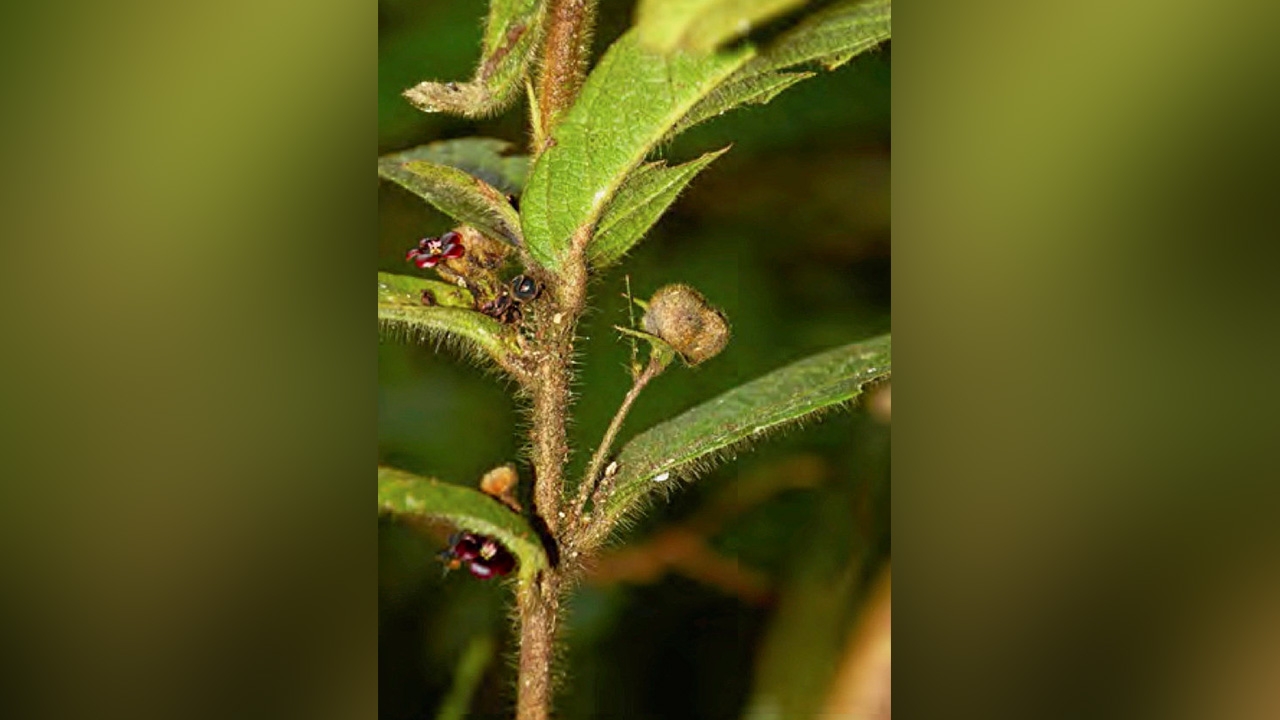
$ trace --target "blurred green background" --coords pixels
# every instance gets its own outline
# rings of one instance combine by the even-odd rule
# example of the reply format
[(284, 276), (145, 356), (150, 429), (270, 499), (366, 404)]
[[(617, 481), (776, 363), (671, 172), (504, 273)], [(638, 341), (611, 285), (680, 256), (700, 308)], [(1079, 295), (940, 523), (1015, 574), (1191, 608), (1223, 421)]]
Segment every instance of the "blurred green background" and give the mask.
[[(559, 717), (697, 718), (802, 717), (817, 710), (867, 585), (889, 556), (889, 427), (860, 411), (836, 414), (733, 459), (651, 511), (622, 537), (633, 554), (603, 558), (599, 576), (575, 595)], [(890, 49), (887, 45), (838, 70), (802, 83), (763, 107), (746, 108), (689, 131), (663, 151), (676, 162), (733, 143), (733, 149), (703, 173), (624, 264), (594, 282), (572, 436), (580, 469), (628, 387), (628, 348), (609, 327), (626, 323), (625, 274), (638, 298), (669, 282), (691, 283), (726, 311), (735, 332), (727, 351), (702, 367), (670, 371), (645, 391), (626, 424), (622, 439), (751, 378), (817, 351), (890, 330)], [(509, 717), (515, 700), (509, 588), (456, 573), (445, 576), (436, 557), (448, 530), (381, 522), (379, 555), (379, 709), (383, 719), (434, 717), (468, 648), (491, 640), (495, 649), (470, 710), (477, 717)], [(490, 467), (514, 460), (524, 467), (522, 419), (505, 383), (442, 352), (387, 342), (379, 346), (379, 462), (469, 485)], [(477, 56), (484, 3), (384, 0), (379, 5), (379, 153), (438, 140), (479, 134), (525, 144), (523, 106), (481, 123), (417, 112), (398, 96), (401, 90), (423, 79), (465, 79)], [(398, 187), (381, 183), (378, 270), (411, 274), (403, 253), (421, 237), (448, 229), (448, 219)], [(628, 25), (632, 3), (605, 1), (596, 41), (601, 49)], [(672, 537), (692, 537), (699, 563), (672, 548)]]

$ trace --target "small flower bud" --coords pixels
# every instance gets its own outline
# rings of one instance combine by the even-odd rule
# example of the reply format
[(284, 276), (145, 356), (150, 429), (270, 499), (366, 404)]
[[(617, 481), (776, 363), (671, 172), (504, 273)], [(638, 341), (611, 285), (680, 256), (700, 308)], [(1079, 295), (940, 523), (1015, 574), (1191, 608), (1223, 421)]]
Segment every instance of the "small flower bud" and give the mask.
[(493, 496), (501, 496), (511, 492), (518, 482), (518, 478), (515, 468), (510, 465), (502, 465), (491, 470), (482, 477), (480, 484), (482, 491)]
[(662, 339), (670, 345), (691, 365), (696, 365), (718, 354), (726, 345), (730, 336), (728, 324), (721, 312), (710, 306), (702, 295), (689, 286), (676, 284), (666, 286), (658, 290), (650, 300), (641, 324), (645, 331)]
[(485, 493), (497, 499), (504, 504), (516, 511), (520, 512), (520, 506), (515, 496), (515, 490), (519, 480), (515, 467), (509, 464), (494, 468), (485, 474), (480, 480), (480, 489)]

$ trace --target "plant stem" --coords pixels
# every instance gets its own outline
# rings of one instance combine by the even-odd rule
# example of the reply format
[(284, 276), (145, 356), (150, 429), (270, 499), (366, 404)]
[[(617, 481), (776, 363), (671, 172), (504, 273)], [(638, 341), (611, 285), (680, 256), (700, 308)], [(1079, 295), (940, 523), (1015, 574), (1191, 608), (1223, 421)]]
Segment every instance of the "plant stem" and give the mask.
[[(552, 544), (560, 545), (560, 513), (564, 465), (568, 455), (566, 429), (570, 395), (570, 360), (572, 349), (572, 324), (561, 314), (563, 328), (551, 322), (541, 323), (540, 361), (533, 376), (533, 423), (531, 433), (535, 473), (534, 496), (534, 514), (544, 522)], [(559, 567), (552, 567), (536, 575), (533, 580), (521, 587), (518, 599), (520, 643), (517, 720), (548, 720), (554, 696), (552, 674), (560, 610), (559, 604), (562, 573)]]
[[(528, 386), (533, 400), (531, 437), (534, 471), (534, 514), (542, 519), (556, 551), (563, 542), (560, 520), (564, 467), (569, 455), (566, 432), (571, 398), (572, 365), (576, 324), (585, 306), (587, 278), (585, 251), (591, 228), (583, 228), (574, 236), (570, 254), (559, 271), (547, 279), (548, 311), (540, 313), (534, 331), (534, 370)], [(572, 104), (585, 77), (597, 0), (549, 0), (548, 28), (542, 44), (540, 73), (533, 96), (536, 115), (531, 120), (535, 144), (532, 153), (537, 156), (549, 145), (556, 119)], [(554, 700), (553, 668), (560, 615), (561, 586), (577, 567), (574, 558), (560, 558), (559, 565), (545, 570), (521, 588), (518, 599), (520, 638), (517, 720), (548, 720)]]
[[(544, 137), (549, 136), (559, 115), (572, 104), (585, 77), (595, 19), (596, 0), (550, 0), (548, 25), (543, 47), (541, 73), (538, 79), (537, 95), (540, 117), (536, 125)], [(535, 148), (534, 153), (540, 152), (542, 148)]]
[[(573, 250), (558, 274), (548, 277), (545, 306), (538, 313), (531, 356), (534, 368), (529, 387), (533, 401), (531, 437), (534, 472), (534, 513), (544, 524), (554, 551), (563, 546), (561, 515), (565, 465), (569, 455), (566, 432), (570, 409), (575, 327), (585, 304), (587, 273), (582, 250)], [(517, 709), (517, 720), (548, 720), (554, 698), (553, 671), (562, 591), (576, 570), (576, 560), (562, 556), (519, 591), (520, 652)]]
[(545, 720), (549, 718), (554, 692), (552, 672), (559, 618), (560, 574), (554, 569), (542, 573), (534, 583), (521, 589), (519, 607), (521, 621), (517, 720)]
[(661, 363), (654, 355), (645, 369), (636, 379), (614, 416), (591, 461), (582, 482), (572, 511), (575, 525), (581, 516), (587, 500), (594, 489), (609, 451), (627, 416), (636, 399), (649, 382), (665, 368), (665, 363)]
[(532, 456), (535, 472), (534, 496), (535, 514), (543, 520), (553, 539), (559, 541), (561, 502), (564, 483), (564, 466), (568, 458), (567, 427), (571, 401), (572, 366), (576, 325), (585, 303), (586, 268), (579, 252), (566, 261), (559, 275), (548, 282), (547, 289), (551, 301), (539, 315), (535, 333), (532, 380), (530, 386), (533, 401), (531, 430)]
[(541, 354), (541, 364), (536, 368), (533, 381), (533, 401), (532, 458), (535, 471), (534, 498), (535, 514), (543, 520), (554, 539), (559, 527), (560, 504), (564, 462), (568, 454), (566, 416), (570, 399), (567, 360), (556, 347)]

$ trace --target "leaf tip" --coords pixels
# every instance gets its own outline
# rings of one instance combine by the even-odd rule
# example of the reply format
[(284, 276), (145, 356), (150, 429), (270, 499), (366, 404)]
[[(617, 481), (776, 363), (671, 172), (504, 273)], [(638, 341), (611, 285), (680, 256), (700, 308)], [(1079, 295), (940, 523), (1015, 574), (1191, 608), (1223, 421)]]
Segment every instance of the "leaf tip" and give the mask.
[(473, 118), (485, 116), (500, 109), (493, 94), (484, 85), (472, 82), (464, 83), (450, 82), (442, 83), (426, 81), (406, 90), (401, 93), (415, 108), (427, 113), (443, 112)]

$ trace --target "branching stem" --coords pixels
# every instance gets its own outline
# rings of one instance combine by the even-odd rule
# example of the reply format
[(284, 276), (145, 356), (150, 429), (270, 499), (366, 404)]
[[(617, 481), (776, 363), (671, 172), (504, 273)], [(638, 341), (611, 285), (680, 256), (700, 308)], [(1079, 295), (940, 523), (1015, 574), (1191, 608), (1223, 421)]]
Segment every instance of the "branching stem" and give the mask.
[(573, 518), (575, 525), (581, 517), (586, 503), (596, 486), (605, 461), (614, 441), (634, 403), (642, 391), (652, 379), (662, 372), (666, 364), (662, 362), (658, 356), (654, 355), (643, 372), (638, 375), (611, 422), (590, 463), (587, 472), (582, 481), (573, 509)]

